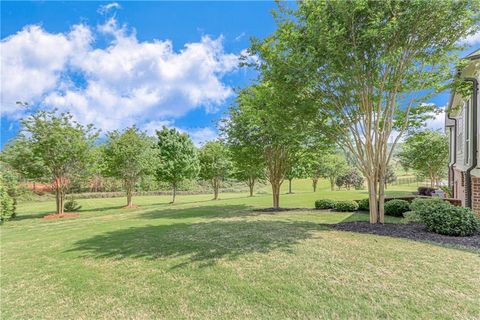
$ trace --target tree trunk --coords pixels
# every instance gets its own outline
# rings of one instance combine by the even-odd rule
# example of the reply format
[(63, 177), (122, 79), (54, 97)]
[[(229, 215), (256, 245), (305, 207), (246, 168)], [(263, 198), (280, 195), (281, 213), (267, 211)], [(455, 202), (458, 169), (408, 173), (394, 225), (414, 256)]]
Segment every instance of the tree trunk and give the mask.
[(288, 179), (289, 183), (289, 189), (288, 194), (292, 194), (292, 179)]
[(313, 192), (316, 192), (317, 187), (318, 179), (312, 179)]
[(129, 208), (133, 207), (133, 200), (132, 193), (129, 189), (127, 192), (127, 206), (125, 207)]
[(384, 222), (384, 214), (385, 192), (385, 184), (384, 177), (382, 176), (380, 176), (378, 186), (379, 184), (378, 207), (378, 222), (383, 224)]
[(368, 183), (369, 201), (370, 222), (370, 223), (374, 224), (377, 223), (378, 217), (378, 204), (377, 197), (376, 182), (376, 178), (368, 177), (367, 178)]
[(219, 188), (219, 180), (218, 178), (214, 178), (212, 181), (212, 185), (214, 190), (214, 196), (213, 200), (218, 200)]
[(171, 203), (173, 203), (171, 204), (175, 203), (176, 197), (176, 191), (177, 187), (176, 183), (173, 183), (172, 199)]
[(254, 178), (249, 178), (248, 182), (249, 192), (249, 196), (252, 197), (253, 197), (254, 188), (255, 180)]
[(126, 208), (132, 208), (134, 207), (133, 202), (133, 185), (135, 184), (130, 181), (125, 181), (124, 184), (126, 192), (127, 199), (127, 203)]
[(60, 177), (56, 177), (55, 180), (55, 184), (56, 204), (56, 213), (59, 214), (63, 214), (64, 212), (64, 192), (62, 182), (62, 178)]
[(280, 189), (281, 185), (278, 183), (272, 183), (272, 188), (273, 204), (273, 208), (278, 209), (280, 208)]
[(330, 181), (331, 191), (334, 191), (335, 182), (335, 178), (331, 177), (329, 179)]

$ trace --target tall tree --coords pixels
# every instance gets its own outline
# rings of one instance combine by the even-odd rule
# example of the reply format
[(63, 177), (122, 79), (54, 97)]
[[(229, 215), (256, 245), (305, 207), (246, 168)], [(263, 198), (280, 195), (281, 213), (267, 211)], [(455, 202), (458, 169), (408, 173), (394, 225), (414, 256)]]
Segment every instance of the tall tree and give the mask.
[(197, 154), (197, 150), (194, 145), (188, 134), (182, 133), (175, 129), (169, 129), (163, 126), (162, 130), (156, 132), (158, 140), (156, 145), (158, 150), (157, 155), (159, 162), (159, 166), (156, 171), (156, 178), (160, 181), (168, 182), (172, 187), (172, 203), (175, 203), (176, 193), (178, 184), (187, 179), (193, 179), (197, 176), (199, 169), (199, 162)]
[(255, 146), (255, 153), (266, 167), (266, 177), (272, 188), (273, 208), (280, 208), (280, 189), (287, 173), (295, 162), (296, 156), (301, 147), (308, 143), (309, 126), (310, 122), (304, 121), (295, 108), (288, 107), (297, 102), (295, 90), (286, 90), (279, 84), (260, 82), (241, 91), (237, 99), (237, 104), (230, 109), (229, 118), (226, 124), (226, 131), (229, 138), (236, 141), (240, 145)]
[(292, 194), (292, 183), (293, 179), (298, 179), (303, 178), (306, 174), (305, 161), (299, 157), (297, 157), (296, 161), (292, 164), (289, 170), (285, 173), (285, 177), (288, 181), (288, 194)]
[(222, 181), (231, 174), (232, 165), (227, 147), (222, 143), (218, 141), (209, 141), (201, 148), (199, 153), (200, 167), (200, 173), (199, 175), (202, 179), (210, 182), (214, 192), (214, 200), (218, 200), (219, 191)]
[(456, 58), (451, 52), (458, 49), (458, 40), (477, 31), (479, 0), (433, 1), (426, 0), (406, 1), (391, 0), (381, 1), (323, 1), (308, 0), (300, 2), (294, 10), (282, 8), (277, 14), (278, 29), (275, 33), (260, 44), (255, 43), (251, 48), (265, 60), (262, 74), (267, 80), (283, 79), (294, 84), (304, 84), (303, 96), (316, 102), (319, 113), (331, 118), (329, 132), (338, 139), (339, 145), (353, 155), (356, 165), (367, 179), (369, 194), (371, 223), (384, 223), (385, 173), (396, 145), (408, 128), (423, 122), (427, 112), (435, 110), (434, 106), (423, 103), (443, 89), (452, 76), (450, 70)]
[(318, 167), (317, 166), (318, 174), (323, 178), (328, 179), (330, 185), (331, 191), (334, 191), (335, 184), (338, 177), (344, 174), (348, 171), (348, 166), (345, 158), (339, 155), (335, 154), (324, 154), (320, 159)]
[(434, 130), (424, 130), (426, 131), (415, 132), (408, 136), (403, 145), (402, 150), (398, 155), (398, 156), (403, 167), (413, 170), (417, 175), (430, 178), (432, 188), (439, 183), (440, 178), (445, 178), (447, 171), (449, 146), (448, 137), (444, 134)]
[(138, 130), (134, 125), (121, 132), (116, 130), (108, 133), (104, 148), (104, 174), (109, 177), (117, 178), (121, 180), (127, 197), (127, 203), (126, 208), (130, 208), (135, 207), (132, 201), (136, 183), (141, 176), (153, 173), (155, 167), (154, 162), (155, 158), (154, 145), (154, 141), (143, 132)]
[(21, 133), (6, 150), (5, 160), (15, 169), (26, 178), (53, 180), (56, 197), (56, 214), (63, 214), (65, 194), (69, 183), (83, 172), (88, 163), (93, 146), (98, 133), (94, 130), (92, 125), (84, 126), (73, 120), (72, 114), (63, 113), (40, 111), (21, 121), (22, 125)]
[(222, 137), (228, 147), (233, 165), (233, 171), (232, 175), (237, 179), (246, 183), (249, 189), (250, 198), (254, 193), (254, 189), (256, 182), (263, 180), (265, 177), (265, 162), (263, 156), (263, 147), (259, 145), (255, 135), (248, 134), (252, 128), (250, 126), (250, 122), (244, 120), (244, 115), (239, 112), (237, 106), (230, 107), (230, 117), (221, 120), (219, 127)]

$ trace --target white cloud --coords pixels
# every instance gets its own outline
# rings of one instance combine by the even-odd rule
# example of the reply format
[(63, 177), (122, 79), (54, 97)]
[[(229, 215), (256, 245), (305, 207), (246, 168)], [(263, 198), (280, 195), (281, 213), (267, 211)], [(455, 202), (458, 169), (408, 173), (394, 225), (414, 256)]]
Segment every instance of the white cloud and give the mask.
[(442, 112), (438, 113), (440, 114), (432, 115), (434, 118), (427, 120), (425, 124), (426, 128), (434, 130), (439, 130), (443, 132), (444, 131), (445, 123), (445, 111), (444, 113), (445, 107), (442, 107)]
[(475, 45), (480, 44), (480, 30), (477, 31), (477, 32), (473, 34), (468, 36), (460, 41), (460, 44), (464, 45), (471, 46)]
[[(52, 34), (44, 30), (39, 26), (28, 26), (16, 34), (2, 40), (1, 76), (2, 86), (1, 100), (2, 114), (11, 115), (19, 112), (14, 101), (24, 100), (29, 102), (72, 112), (77, 119), (84, 123), (94, 123), (97, 127), (107, 130), (118, 129), (135, 123), (140, 125), (154, 121), (167, 122), (181, 116), (198, 107), (203, 106), (209, 111), (215, 111), (217, 107), (233, 94), (233, 90), (222, 82), (223, 76), (237, 69), (238, 63), (238, 55), (224, 52), (222, 36), (216, 39), (204, 35), (199, 42), (187, 43), (181, 51), (174, 51), (170, 40), (139, 41), (134, 31), (129, 31), (125, 25), (119, 26), (115, 18), (111, 18), (102, 25), (98, 26), (96, 34), (90, 27), (83, 25), (75, 25), (69, 33)], [(106, 48), (94, 48), (94, 36), (105, 36), (110, 39)]]
[(157, 130), (161, 130), (163, 126), (167, 127), (171, 127), (173, 126), (173, 122), (168, 120), (163, 120), (158, 121), (151, 121), (145, 124), (141, 129), (151, 136), (155, 136)]
[(186, 130), (189, 134), (192, 139), (192, 140), (197, 147), (203, 146), (202, 145), (206, 142), (212, 140), (214, 140), (218, 138), (218, 132), (212, 128), (208, 127), (204, 127), (202, 128), (195, 128), (187, 130)]
[(1, 68), (0, 77), (2, 86), (1, 95), (1, 106), (2, 114), (19, 114), (19, 109), (14, 103), (19, 100), (36, 103), (40, 102), (43, 95), (56, 88), (57, 84), (71, 57), (76, 52), (85, 52), (92, 40), (92, 35), (89, 29), (83, 25), (75, 25), (71, 31), (65, 34), (54, 34), (45, 32), (40, 26), (27, 26), (16, 34), (1, 40), (0, 44), (1, 58)]
[(101, 5), (97, 11), (99, 13), (103, 15), (108, 13), (110, 10), (115, 9), (121, 9), (121, 8), (120, 4), (116, 2), (113, 2), (105, 5)]

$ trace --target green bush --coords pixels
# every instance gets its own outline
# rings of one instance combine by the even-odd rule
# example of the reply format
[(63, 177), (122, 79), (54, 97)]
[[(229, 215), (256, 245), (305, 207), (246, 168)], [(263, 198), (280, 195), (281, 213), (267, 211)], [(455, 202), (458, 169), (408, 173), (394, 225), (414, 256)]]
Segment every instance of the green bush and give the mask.
[(365, 199), (364, 199), (357, 201), (358, 205), (358, 210), (365, 211), (369, 211), (369, 199), (367, 198)]
[(81, 209), (81, 205), (79, 205), (73, 198), (65, 202), (64, 207), (64, 211), (67, 212), (73, 212), (78, 211)]
[(14, 200), (8, 193), (6, 187), (0, 184), (0, 222), (7, 220), (13, 216), (14, 216)]
[(356, 201), (351, 201), (345, 200), (347, 201), (337, 201), (335, 204), (335, 209), (336, 211), (345, 212), (349, 212), (358, 210), (359, 207)]
[(322, 199), (315, 201), (315, 208), (318, 209), (332, 209), (335, 207), (336, 201), (328, 199)]
[(404, 212), (403, 215), (404, 216), (407, 223), (421, 223), (422, 221), (420, 216), (414, 211), (406, 211), (408, 212)]
[(434, 232), (445, 235), (456, 236), (469, 236), (474, 234), (480, 226), (478, 219), (474, 212), (470, 209), (466, 208), (458, 207), (449, 204), (438, 208), (433, 214), (422, 216), (422, 220), (428, 230)]
[(403, 217), (403, 213), (404, 213), (410, 210), (410, 206), (408, 201), (403, 200), (399, 199), (395, 199), (385, 202), (384, 206), (385, 214), (387, 215), (399, 217)]
[(450, 204), (439, 198), (416, 198), (410, 205), (410, 210), (413, 211), (422, 216), (432, 214), (430, 213), (435, 212), (438, 207), (442, 207), (446, 205), (450, 205)]
[(480, 223), (478, 218), (472, 210), (454, 206), (449, 203), (437, 198), (433, 199), (415, 199), (410, 206), (414, 213), (422, 223), (424, 223), (428, 231), (451, 236), (466, 236), (473, 235), (480, 227)]

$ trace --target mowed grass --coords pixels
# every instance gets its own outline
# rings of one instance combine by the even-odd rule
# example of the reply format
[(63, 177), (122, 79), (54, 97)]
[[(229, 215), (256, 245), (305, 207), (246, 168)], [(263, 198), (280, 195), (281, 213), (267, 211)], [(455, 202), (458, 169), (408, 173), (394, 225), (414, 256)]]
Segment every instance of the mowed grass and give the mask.
[[(480, 259), (479, 252), (402, 239), (338, 231), (328, 228), (329, 224), (344, 221), (367, 220), (369, 215), (308, 210), (268, 213), (254, 210), (271, 206), (271, 195), (263, 194), (250, 198), (243, 194), (221, 194), (221, 200), (211, 201), (211, 195), (179, 196), (177, 205), (169, 205), (169, 196), (138, 197), (134, 199), (139, 209), (122, 209), (125, 198), (78, 200), (83, 207), (80, 218), (48, 221), (38, 218), (54, 210), (54, 202), (24, 203), (19, 205), (19, 219), (1, 226), (1, 319), (224, 319), (347, 318), (351, 319), (382, 318), (409, 319), (480, 319)], [(294, 181), (294, 194), (282, 196), (282, 206), (297, 208), (312, 208), (314, 200), (319, 198), (356, 199), (366, 197), (366, 191), (330, 191), (326, 182), (322, 182), (317, 193), (311, 192), (309, 181)], [(390, 187), (389, 193), (399, 195), (411, 192), (415, 186)], [(400, 219), (389, 218), (390, 223)]]

